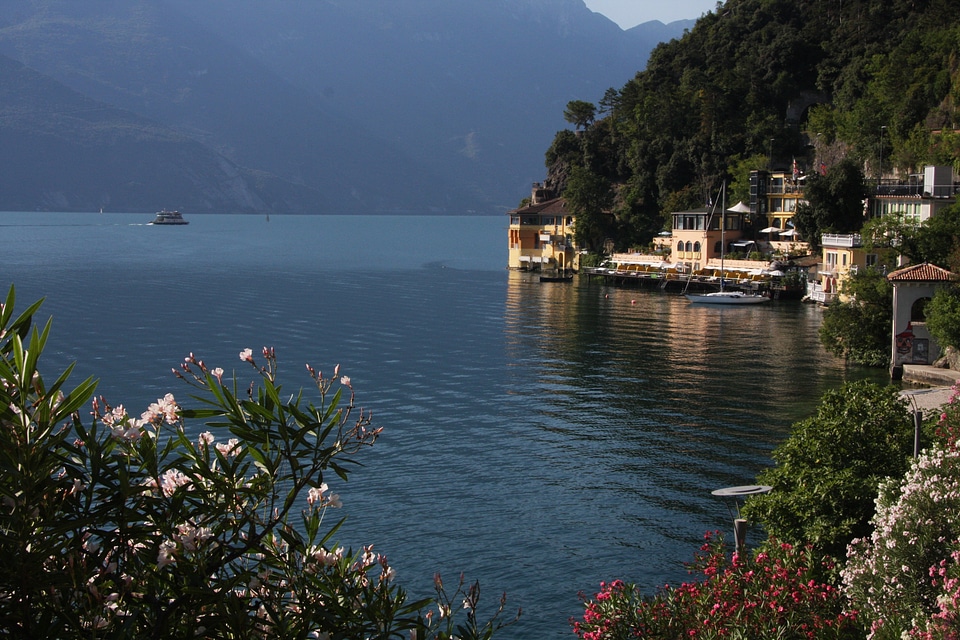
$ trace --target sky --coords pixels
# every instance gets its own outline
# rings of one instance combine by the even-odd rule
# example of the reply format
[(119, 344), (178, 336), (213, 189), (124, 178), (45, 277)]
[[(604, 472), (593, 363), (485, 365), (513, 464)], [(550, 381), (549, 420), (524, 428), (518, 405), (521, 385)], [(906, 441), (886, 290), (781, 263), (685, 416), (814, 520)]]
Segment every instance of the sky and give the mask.
[(716, 9), (717, 0), (672, 0), (668, 2), (664, 2), (657, 0), (585, 0), (585, 4), (593, 11), (604, 15), (624, 29), (628, 29), (646, 21), (657, 20), (666, 23), (678, 20), (699, 18), (702, 14)]

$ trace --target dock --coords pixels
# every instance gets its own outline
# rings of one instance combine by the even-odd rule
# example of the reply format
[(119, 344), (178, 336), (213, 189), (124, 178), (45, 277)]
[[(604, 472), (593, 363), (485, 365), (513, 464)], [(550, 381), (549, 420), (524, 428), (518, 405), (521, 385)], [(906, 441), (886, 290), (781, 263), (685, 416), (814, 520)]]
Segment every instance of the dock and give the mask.
[(600, 280), (613, 286), (642, 288), (678, 294), (687, 293), (708, 293), (722, 290), (737, 291), (753, 294), (765, 295), (773, 299), (802, 299), (804, 291), (801, 287), (791, 288), (781, 283), (781, 279), (763, 274), (749, 274), (745, 272), (731, 271), (708, 270), (691, 273), (685, 273), (676, 269), (631, 264), (612, 268), (604, 267), (590, 267), (581, 269), (580, 273), (586, 275), (589, 280)]

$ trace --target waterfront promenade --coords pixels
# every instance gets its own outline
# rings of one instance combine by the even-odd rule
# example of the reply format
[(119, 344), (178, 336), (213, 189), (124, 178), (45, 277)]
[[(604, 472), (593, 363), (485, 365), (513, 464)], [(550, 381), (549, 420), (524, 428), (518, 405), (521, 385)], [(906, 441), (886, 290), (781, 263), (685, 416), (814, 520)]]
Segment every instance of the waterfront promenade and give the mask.
[(926, 365), (904, 365), (904, 373), (903, 380), (908, 383), (930, 385), (923, 388), (906, 389), (900, 393), (910, 400), (911, 405), (925, 412), (938, 409), (949, 402), (953, 391), (952, 387), (960, 378), (960, 371), (939, 368)]

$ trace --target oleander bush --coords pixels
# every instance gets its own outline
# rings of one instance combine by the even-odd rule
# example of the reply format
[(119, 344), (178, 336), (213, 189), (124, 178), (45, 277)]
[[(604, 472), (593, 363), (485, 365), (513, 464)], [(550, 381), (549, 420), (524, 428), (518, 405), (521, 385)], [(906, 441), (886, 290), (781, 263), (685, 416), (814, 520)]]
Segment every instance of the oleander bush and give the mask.
[(477, 619), (479, 588), (461, 583), (448, 595), (438, 575), (435, 598), (412, 601), (394, 579), (394, 568), (372, 545), (347, 550), (334, 541), (342, 520), (330, 524), (328, 513), (342, 504), (324, 481), (332, 473), (346, 480), (361, 451), (373, 445), (381, 431), (356, 403), (351, 381), (336, 368), (327, 376), (308, 365), (309, 391), (283, 389), (275, 352), (265, 347), (257, 359), (249, 348), (239, 352), (246, 374), (230, 376), (190, 354), (176, 374), (191, 387), (196, 408), (185, 408), (169, 393), (138, 415), (94, 395), (96, 383), (89, 379), (69, 388), (70, 367), (51, 382), (40, 372), (39, 361), (52, 325), (32, 326), (39, 302), (15, 316), (13, 287), (0, 308), (0, 636), (34, 638), (315, 638), (320, 639), (489, 638), (499, 627), (505, 600), (486, 623)]
[(810, 547), (801, 548), (771, 540), (751, 556), (743, 553), (727, 554), (721, 534), (707, 534), (705, 542), (690, 569), (699, 579), (674, 587), (665, 586), (652, 596), (643, 596), (637, 586), (618, 580), (601, 584), (601, 590), (590, 599), (582, 597), (585, 607), (582, 619), (570, 621), (574, 631), (581, 640), (623, 640), (639, 638), (651, 640), (710, 640), (728, 638), (745, 640), (854, 639), (863, 637), (856, 614), (846, 609), (846, 602), (839, 589), (817, 577), (833, 573), (835, 566), (831, 560), (817, 555)]
[(843, 575), (844, 587), (853, 607), (859, 610), (874, 639), (922, 638), (927, 640), (960, 638), (960, 452), (957, 447), (957, 436), (960, 432), (960, 403), (955, 392), (940, 418), (938, 434), (942, 441), (920, 454), (903, 478), (891, 478), (880, 485), (876, 514), (872, 521), (874, 529), (870, 536), (851, 542)]

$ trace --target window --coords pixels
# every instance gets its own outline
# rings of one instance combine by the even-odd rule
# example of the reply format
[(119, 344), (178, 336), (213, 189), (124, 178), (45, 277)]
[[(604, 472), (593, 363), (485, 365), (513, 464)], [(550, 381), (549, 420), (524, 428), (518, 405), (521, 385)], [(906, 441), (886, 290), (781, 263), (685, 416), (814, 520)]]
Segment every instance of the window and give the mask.
[(699, 242), (695, 242), (694, 244), (693, 251), (697, 253), (701, 252), (701, 243)]
[(843, 253), (842, 256), (842, 266), (847, 266), (848, 260), (848, 255), (845, 253)]
[(836, 252), (827, 252), (826, 257), (826, 263), (828, 268), (832, 269), (836, 267), (837, 263), (837, 256)]
[(512, 225), (519, 225), (520, 223), (520, 217), (518, 216), (511, 216), (510, 223)]
[(682, 241), (677, 243), (677, 250), (678, 252), (682, 252), (684, 249), (684, 244)]
[(878, 263), (878, 258), (877, 254), (867, 254), (865, 257), (865, 263), (867, 267), (875, 267)]
[(555, 224), (554, 219), (554, 217), (544, 217), (542, 220), (542, 224), (545, 225), (553, 225)]
[(686, 243), (686, 249), (684, 249), (688, 252), (690, 252), (694, 249), (693, 248), (692, 242), (688, 241)]

